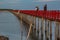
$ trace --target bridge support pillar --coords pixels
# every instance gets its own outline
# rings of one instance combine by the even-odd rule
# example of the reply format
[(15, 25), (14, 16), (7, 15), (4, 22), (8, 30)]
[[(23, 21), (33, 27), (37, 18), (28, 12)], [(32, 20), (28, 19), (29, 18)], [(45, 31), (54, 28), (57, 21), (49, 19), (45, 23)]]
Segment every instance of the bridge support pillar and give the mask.
[(43, 40), (44, 34), (44, 19), (42, 17), (41, 24), (41, 40)]
[(55, 31), (55, 40), (59, 40), (59, 22), (56, 22)]

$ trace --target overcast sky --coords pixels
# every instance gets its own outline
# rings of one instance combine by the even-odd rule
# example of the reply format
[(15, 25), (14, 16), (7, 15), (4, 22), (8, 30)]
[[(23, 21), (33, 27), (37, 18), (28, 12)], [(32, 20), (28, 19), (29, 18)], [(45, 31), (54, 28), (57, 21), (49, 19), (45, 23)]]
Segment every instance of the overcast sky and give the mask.
[(57, 10), (55, 9), (60, 10), (60, 6), (58, 5), (60, 5), (60, 1), (58, 0), (0, 0), (0, 8), (5, 8), (9, 9), (7, 8), (14, 9), (35, 9), (35, 6), (39, 6), (40, 9), (43, 9), (43, 7), (46, 3), (47, 5), (49, 10)]

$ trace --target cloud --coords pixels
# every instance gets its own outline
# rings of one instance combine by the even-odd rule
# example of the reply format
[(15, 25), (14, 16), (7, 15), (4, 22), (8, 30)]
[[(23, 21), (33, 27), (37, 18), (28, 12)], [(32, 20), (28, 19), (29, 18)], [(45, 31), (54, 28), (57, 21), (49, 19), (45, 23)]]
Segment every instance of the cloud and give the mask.
[(44, 2), (53, 1), (57, 1), (55, 0), (35, 0), (32, 2)]

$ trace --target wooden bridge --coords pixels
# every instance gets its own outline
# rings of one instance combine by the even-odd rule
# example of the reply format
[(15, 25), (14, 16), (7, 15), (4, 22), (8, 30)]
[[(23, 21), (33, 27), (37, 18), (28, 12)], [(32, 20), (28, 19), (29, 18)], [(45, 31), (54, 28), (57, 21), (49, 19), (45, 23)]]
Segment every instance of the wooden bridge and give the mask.
[(8, 9), (7, 11), (11, 12), (18, 17), (21, 21), (22, 24), (22, 20), (23, 21), (29, 25), (30, 25), (29, 28), (29, 30), (26, 40), (28, 40), (29, 36), (32, 35), (32, 38), (35, 38), (35, 40), (53, 40), (52, 38), (53, 36), (53, 31), (52, 27), (53, 25), (51, 24), (55, 24), (53, 28), (54, 28), (55, 32), (54, 30), (54, 40), (59, 40), (60, 40), (60, 10), (47, 10), (46, 6), (45, 8), (44, 6), (44, 10), (37, 10), (39, 9), (35, 10), (15, 10), (11, 9), (11, 10)]

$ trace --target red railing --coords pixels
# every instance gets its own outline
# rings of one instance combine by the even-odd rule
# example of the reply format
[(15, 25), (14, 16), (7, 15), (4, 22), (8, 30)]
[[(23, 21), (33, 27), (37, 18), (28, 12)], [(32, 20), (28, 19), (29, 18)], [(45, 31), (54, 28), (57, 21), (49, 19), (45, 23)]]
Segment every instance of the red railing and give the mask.
[(12, 10), (15, 12), (21, 11), (19, 12), (21, 13), (34, 16), (39, 17), (41, 17), (47, 19), (60, 21), (60, 11), (58, 10), (46, 10), (48, 11), (40, 10), (39, 11), (33, 10)]

